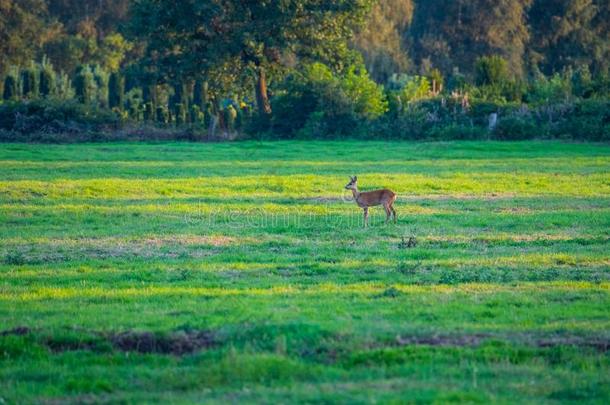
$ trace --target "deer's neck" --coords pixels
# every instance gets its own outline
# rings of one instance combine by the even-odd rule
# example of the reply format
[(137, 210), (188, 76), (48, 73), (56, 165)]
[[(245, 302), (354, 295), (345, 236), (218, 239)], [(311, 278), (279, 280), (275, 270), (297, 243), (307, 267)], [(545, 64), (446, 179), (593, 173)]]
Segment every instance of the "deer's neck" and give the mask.
[(358, 198), (360, 195), (360, 193), (357, 188), (353, 188), (352, 190), (353, 196), (355, 201), (357, 202)]

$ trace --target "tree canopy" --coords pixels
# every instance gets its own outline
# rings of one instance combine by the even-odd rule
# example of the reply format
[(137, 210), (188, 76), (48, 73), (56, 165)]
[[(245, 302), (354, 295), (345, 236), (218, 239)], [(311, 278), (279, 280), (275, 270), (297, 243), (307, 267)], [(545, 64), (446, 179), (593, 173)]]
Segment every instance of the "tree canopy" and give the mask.
[(147, 57), (157, 69), (155, 73), (161, 76), (180, 80), (191, 79), (212, 74), (220, 69), (237, 81), (245, 81), (250, 76), (254, 78), (256, 96), (259, 112), (270, 113), (267, 91), (267, 71), (280, 69), (308, 59), (323, 60), (341, 69), (344, 55), (348, 52), (347, 42), (353, 31), (354, 26), (364, 18), (370, 2), (363, 0), (345, 0), (330, 2), (318, 0), (271, 0), (255, 2), (239, 2), (223, 0), (202, 1), (184, 0), (135, 0), (133, 9), (132, 32), (136, 32), (147, 43)]

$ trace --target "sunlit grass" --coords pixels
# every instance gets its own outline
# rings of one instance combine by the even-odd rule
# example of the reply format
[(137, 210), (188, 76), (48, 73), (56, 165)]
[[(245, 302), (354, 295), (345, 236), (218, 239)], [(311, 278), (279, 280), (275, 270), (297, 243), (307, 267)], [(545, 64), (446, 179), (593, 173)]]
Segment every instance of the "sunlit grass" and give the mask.
[[(0, 402), (149, 402), (163, 398), (168, 402), (330, 402), (369, 402), (372, 397), (387, 401), (418, 397), (423, 402), (510, 402), (517, 398), (536, 403), (566, 399), (608, 403), (610, 366), (604, 342), (610, 342), (610, 148), (606, 145), (533, 142), (515, 143), (479, 142), (423, 143), (345, 142), (249, 142), (229, 144), (160, 143), (156, 144), (0, 145), (0, 318), (0, 333), (19, 327), (28, 327), (28, 334), (0, 334)], [(114, 347), (108, 335), (133, 331), (169, 336), (209, 330), (219, 342), (180, 357), (161, 353), (124, 353)], [(350, 174), (358, 174), (361, 189), (388, 187), (397, 192), (398, 224), (386, 224), (382, 208), (372, 209), (371, 228), (362, 228), (362, 212), (343, 188)], [(438, 339), (450, 336), (447, 344), (408, 344), (406, 338)]]

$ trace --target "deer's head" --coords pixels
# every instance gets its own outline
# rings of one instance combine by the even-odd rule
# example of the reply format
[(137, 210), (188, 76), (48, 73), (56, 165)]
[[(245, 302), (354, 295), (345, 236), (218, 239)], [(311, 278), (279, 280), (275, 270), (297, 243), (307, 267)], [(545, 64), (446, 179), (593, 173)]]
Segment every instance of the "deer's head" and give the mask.
[(350, 175), (350, 181), (345, 187), (345, 189), (357, 190), (357, 176), (356, 176), (351, 177)]

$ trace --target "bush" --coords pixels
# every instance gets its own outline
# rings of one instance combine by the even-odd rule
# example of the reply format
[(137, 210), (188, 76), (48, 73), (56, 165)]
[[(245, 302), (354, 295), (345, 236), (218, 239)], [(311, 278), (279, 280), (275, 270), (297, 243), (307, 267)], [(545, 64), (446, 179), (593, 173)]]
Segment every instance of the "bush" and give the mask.
[(499, 56), (488, 56), (484, 57), (481, 57), (476, 60), (475, 65), (476, 84), (479, 86), (497, 86), (501, 87), (510, 80), (508, 65), (505, 59)]
[[(121, 74), (117, 72), (113, 72), (109, 77), (108, 90), (108, 104), (110, 108), (118, 108), (119, 110), (123, 108), (124, 97), (125, 89), (125, 81)], [(149, 114), (150, 117), (153, 114)], [(150, 118), (147, 119), (150, 120)]]
[(8, 74), (6, 77), (4, 82), (3, 99), (7, 101), (16, 100), (18, 96), (18, 86), (17, 79), (13, 74)]
[(571, 99), (572, 95), (572, 86), (571, 79), (558, 74), (556, 74), (549, 78), (543, 75), (539, 74), (536, 79), (532, 81), (525, 97), (527, 103), (535, 105), (558, 103), (565, 102)]
[(364, 67), (357, 71), (352, 65), (347, 71), (341, 82), (341, 87), (349, 98), (354, 101), (354, 112), (361, 117), (368, 119), (375, 119), (382, 115), (388, 111), (388, 103), (383, 92), (383, 89), (376, 84), (369, 76)]
[(30, 99), (34, 99), (38, 97), (38, 89), (37, 70), (33, 67), (22, 70), (21, 74), (22, 88), (22, 97)]
[(96, 91), (96, 87), (94, 75), (89, 66), (85, 65), (80, 67), (77, 71), (74, 81), (75, 94), (79, 102), (86, 104), (91, 104), (95, 98)]
[(566, 115), (564, 119), (558, 122), (552, 130), (552, 135), (556, 137), (569, 137), (575, 139), (580, 139), (594, 141), (610, 141), (610, 101), (606, 100), (596, 100), (592, 99), (578, 102), (573, 105), (571, 111)]
[(508, 115), (510, 116), (500, 118), (493, 132), (494, 137), (499, 140), (506, 140), (510, 141), (532, 139), (540, 135), (539, 130), (534, 120), (530, 115), (523, 114), (521, 115)]
[(46, 67), (41, 70), (40, 75), (40, 95), (44, 97), (48, 97), (53, 95), (55, 91), (55, 72), (50, 68)]
[(431, 84), (429, 80), (425, 77), (419, 76), (413, 76), (408, 79), (400, 91), (400, 98), (403, 104), (407, 104), (413, 102), (430, 97), (431, 93)]
[(107, 129), (115, 129), (119, 127), (120, 117), (110, 111), (84, 105), (73, 101), (41, 100), (34, 101), (12, 102), (0, 104), (0, 130), (5, 131), (5, 139), (7, 133), (19, 136), (24, 135), (28, 136), (39, 133), (64, 134), (72, 134), (97, 132)]
[(363, 67), (349, 67), (343, 76), (336, 75), (326, 66), (319, 62), (305, 66), (301, 71), (289, 75), (283, 83), (277, 96), (272, 99), (273, 115), (271, 125), (272, 131), (284, 138), (298, 136), (306, 138), (332, 137), (340, 135), (354, 135), (363, 121), (373, 120), (385, 113), (388, 109), (388, 103), (381, 87), (372, 81)]

